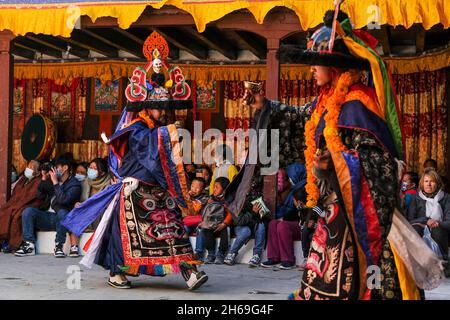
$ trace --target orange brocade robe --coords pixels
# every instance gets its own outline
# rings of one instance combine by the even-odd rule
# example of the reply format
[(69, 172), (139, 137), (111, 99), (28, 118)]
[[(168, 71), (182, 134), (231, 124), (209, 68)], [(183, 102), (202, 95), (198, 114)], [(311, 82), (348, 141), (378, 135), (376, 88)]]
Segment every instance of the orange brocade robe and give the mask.
[(23, 210), (28, 207), (38, 207), (42, 204), (42, 200), (37, 199), (37, 192), (39, 184), (41, 180), (41, 176), (33, 178), (30, 182), (25, 177), (21, 177), (14, 188), (11, 197), (0, 209), (0, 239), (5, 239), (9, 241), (9, 245), (11, 249), (17, 249), (20, 245), (22, 241), (22, 222), (21, 218)]

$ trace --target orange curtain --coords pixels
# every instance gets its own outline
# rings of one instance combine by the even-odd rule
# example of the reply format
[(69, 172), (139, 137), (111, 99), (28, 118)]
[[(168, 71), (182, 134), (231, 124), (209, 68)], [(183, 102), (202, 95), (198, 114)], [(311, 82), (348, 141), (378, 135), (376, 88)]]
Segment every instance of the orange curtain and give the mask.
[(394, 75), (393, 78), (400, 104), (401, 111), (401, 115), (406, 143), (406, 156), (408, 169), (416, 172), (421, 173), (424, 161), (429, 158), (435, 159), (438, 164), (438, 169), (440, 173), (445, 175), (443, 171), (446, 167), (448, 163), (446, 157), (447, 135), (447, 120), (446, 89), (447, 83), (446, 79), (447, 69), (443, 69), (431, 72), (425, 72), (400, 75)]

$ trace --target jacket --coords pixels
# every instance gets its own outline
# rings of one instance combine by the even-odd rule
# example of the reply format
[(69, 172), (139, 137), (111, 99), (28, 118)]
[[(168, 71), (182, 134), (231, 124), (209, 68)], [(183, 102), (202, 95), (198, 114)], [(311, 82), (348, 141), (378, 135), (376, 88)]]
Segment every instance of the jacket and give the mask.
[[(420, 198), (419, 194), (413, 195), (413, 197), (409, 206), (407, 210), (407, 217), (408, 221), (412, 224), (417, 223), (422, 224), (426, 224), (429, 218), (426, 215), (426, 201)], [(450, 230), (450, 194), (445, 193), (443, 198), (439, 202), (443, 212), (443, 218), (439, 225), (445, 229)]]
[(69, 211), (73, 209), (75, 204), (80, 200), (81, 194), (81, 183), (73, 176), (71, 176), (62, 184), (53, 185), (55, 198), (52, 200), (51, 207), (57, 212), (63, 209)]

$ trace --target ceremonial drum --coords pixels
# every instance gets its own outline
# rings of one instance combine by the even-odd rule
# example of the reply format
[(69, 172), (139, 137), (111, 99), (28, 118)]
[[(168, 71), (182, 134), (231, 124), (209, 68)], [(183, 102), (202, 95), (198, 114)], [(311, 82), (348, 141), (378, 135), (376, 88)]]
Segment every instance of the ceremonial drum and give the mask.
[(54, 122), (48, 118), (40, 114), (34, 114), (25, 125), (21, 141), (21, 151), (23, 158), (28, 161), (33, 160), (40, 160), (48, 158), (52, 153), (55, 147), (57, 136), (57, 131)]

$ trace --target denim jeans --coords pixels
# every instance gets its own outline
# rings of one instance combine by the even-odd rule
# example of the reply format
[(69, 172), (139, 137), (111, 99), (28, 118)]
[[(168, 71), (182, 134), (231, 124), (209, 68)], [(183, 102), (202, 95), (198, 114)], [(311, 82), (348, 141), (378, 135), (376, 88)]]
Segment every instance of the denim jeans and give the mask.
[(36, 230), (49, 231), (56, 231), (55, 243), (64, 244), (66, 240), (66, 236), (67, 230), (60, 222), (64, 220), (69, 211), (64, 209), (62, 209), (55, 213), (44, 211), (29, 207), (25, 209), (22, 214), (23, 240), (35, 243), (36, 241)]
[[(238, 252), (251, 236), (251, 229), (247, 226), (236, 226), (234, 229), (236, 236), (235, 240), (231, 247), (230, 252), (231, 253), (237, 254)], [(255, 244), (253, 250), (253, 254), (256, 255), (256, 254), (261, 256), (263, 252), (265, 244), (265, 224), (262, 222), (256, 225), (255, 236)]]
[(203, 253), (204, 251), (204, 236), (201, 229), (199, 228), (197, 228), (197, 230), (196, 243), (194, 252), (197, 253)]

